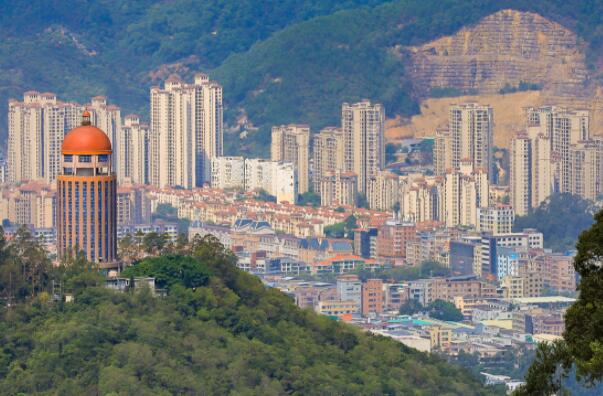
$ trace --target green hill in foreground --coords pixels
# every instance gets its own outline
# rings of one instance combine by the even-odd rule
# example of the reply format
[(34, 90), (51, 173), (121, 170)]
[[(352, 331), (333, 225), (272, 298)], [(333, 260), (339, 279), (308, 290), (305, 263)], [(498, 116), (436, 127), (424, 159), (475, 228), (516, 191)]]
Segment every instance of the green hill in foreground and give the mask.
[(74, 290), (75, 302), (54, 305), (43, 292), (30, 303), (24, 303), (11, 310), (3, 310), (0, 329), (2, 347), (0, 354), (0, 394), (95, 395), (148, 395), (197, 394), (276, 395), (280, 394), (369, 395), (389, 394), (410, 395), (486, 395), (491, 393), (466, 371), (432, 356), (417, 352), (389, 339), (367, 335), (354, 328), (297, 308), (290, 299), (277, 290), (265, 288), (258, 279), (237, 269), (233, 258), (215, 240), (206, 239), (193, 248), (192, 256), (173, 255), (147, 259), (127, 271), (128, 276), (155, 275), (159, 287), (168, 287), (168, 297), (152, 297), (148, 290), (134, 293), (121, 293), (98, 287), (102, 279), (89, 272), (74, 275), (65, 281)]

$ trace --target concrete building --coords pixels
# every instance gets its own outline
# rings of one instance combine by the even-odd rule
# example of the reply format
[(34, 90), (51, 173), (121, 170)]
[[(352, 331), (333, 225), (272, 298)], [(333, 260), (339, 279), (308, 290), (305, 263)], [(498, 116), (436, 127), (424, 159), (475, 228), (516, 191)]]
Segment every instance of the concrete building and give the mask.
[(321, 206), (334, 206), (338, 205), (347, 206), (355, 206), (356, 202), (356, 196), (358, 189), (358, 178), (356, 174), (352, 172), (328, 171), (322, 175), (320, 182), (320, 188)]
[(555, 181), (557, 179), (555, 170), (557, 166), (551, 151), (551, 143), (550, 138), (542, 134), (539, 134), (531, 138), (532, 153), (531, 158), (531, 193), (532, 191), (531, 203), (532, 207), (537, 207), (543, 202), (557, 189)]
[(380, 227), (376, 240), (376, 244), (377, 256), (381, 258), (387, 258), (393, 260), (397, 258), (406, 258), (406, 251), (407, 243), (415, 238), (416, 230), (415, 224), (411, 223), (406, 223), (395, 220), (388, 220), (384, 225)]
[(360, 309), (362, 304), (362, 283), (359, 279), (357, 275), (342, 275), (337, 278), (337, 297), (342, 301), (354, 301), (356, 309), (353, 311), (357, 313)]
[(220, 157), (222, 156), (212, 158), (212, 172), (211, 185), (213, 188), (226, 189), (239, 189), (243, 190), (245, 187), (245, 159), (242, 157)]
[(433, 151), (434, 169), (435, 175), (442, 176), (449, 170), (453, 169), (452, 158), (452, 142), (451, 135), (448, 129), (437, 129), (435, 135)]
[(493, 133), (493, 109), (489, 106), (485, 106), (474, 103), (464, 103), (466, 104), (451, 105), (449, 109), (449, 122), (448, 126), (452, 147), (452, 157), (451, 162), (453, 168), (459, 170), (461, 166), (461, 161), (465, 159), (471, 160), (474, 169), (482, 169), (487, 173), (490, 181), (492, 174), (491, 153)]
[(57, 251), (59, 258), (74, 254), (78, 251), (82, 251), (88, 260), (99, 263), (103, 266), (112, 267), (117, 257), (117, 208), (116, 195), (117, 191), (116, 178), (112, 166), (112, 147), (108, 136), (101, 130), (91, 125), (90, 112), (84, 111), (82, 125), (67, 133), (62, 146), (62, 170), (57, 179)]
[(570, 163), (569, 176), (569, 192), (590, 200), (595, 201), (603, 192), (603, 173), (601, 173), (601, 162), (603, 162), (603, 147), (594, 140), (588, 141), (581, 141), (569, 147), (569, 159)]
[(124, 167), (124, 160), (126, 159), (121, 157), (120, 139), (122, 124), (120, 107), (109, 104), (105, 96), (96, 96), (91, 99), (90, 104), (84, 107), (90, 112), (92, 125), (97, 127), (106, 133), (110, 140), (114, 151), (113, 158), (113, 163), (116, 170)]
[(525, 134), (520, 134), (511, 139), (510, 162), (510, 182), (511, 204), (517, 216), (524, 216), (528, 214), (532, 207), (532, 146), (530, 138)]
[(491, 206), (487, 208), (478, 208), (478, 219), (479, 217), (477, 231), (487, 233), (494, 235), (498, 235), (511, 233), (515, 217), (513, 208), (509, 205), (500, 204), (495, 206)]
[(54, 93), (40, 93), (36, 91), (29, 91), (24, 94), (22, 102), (14, 100), (9, 101), (8, 118), (7, 182), (12, 183), (42, 179), (48, 182), (54, 182), (61, 169), (61, 146), (65, 133), (78, 125), (83, 106), (76, 103), (59, 101)]
[(150, 148), (151, 165), (149, 174), (151, 183), (157, 187), (174, 186), (189, 188), (200, 186), (211, 181), (211, 159), (223, 154), (223, 119), (222, 88), (218, 83), (210, 81), (208, 75), (200, 73), (196, 75), (192, 84), (186, 84), (173, 75), (165, 81), (164, 88), (154, 87), (150, 91), (151, 103)]
[(344, 144), (343, 133), (340, 128), (329, 127), (323, 129), (313, 137), (313, 165), (312, 180), (315, 193), (320, 194), (321, 178), (328, 172), (334, 172), (338, 170), (343, 170), (344, 158)]
[(148, 125), (140, 122), (140, 118), (136, 115), (129, 115), (125, 117), (124, 124), (121, 128), (117, 138), (117, 146), (119, 162), (116, 168), (118, 180), (119, 184), (129, 182), (136, 184), (147, 184), (149, 181), (149, 168), (150, 164), (149, 151), (149, 129)]
[(56, 204), (56, 195), (52, 185), (41, 181), (33, 181), (22, 184), (17, 187), (11, 187), (3, 190), (0, 199), (0, 219), (7, 220), (12, 224), (17, 225), (26, 225), (31, 226), (35, 229), (53, 229), (55, 226)]
[(298, 195), (297, 186), (297, 176), (293, 163), (271, 161), (260, 159), (245, 159), (245, 191), (252, 191), (263, 190), (276, 197), (278, 203), (284, 202), (295, 203)]
[(368, 182), (366, 195), (369, 206), (372, 210), (388, 211), (392, 211), (396, 205), (400, 203), (400, 184), (398, 175), (388, 171), (378, 171), (375, 177), (370, 178)]
[(353, 104), (343, 103), (342, 108), (342, 127), (344, 142), (344, 171), (353, 172), (358, 176), (358, 191), (366, 194), (368, 180), (376, 175), (378, 171), (383, 169), (385, 157), (384, 146), (384, 132), (385, 112), (382, 104), (373, 104), (367, 100)]
[(363, 316), (367, 316), (371, 314), (379, 314), (383, 312), (383, 281), (380, 279), (369, 279), (362, 284), (362, 308), (361, 312)]
[(310, 130), (309, 125), (299, 125), (292, 124), (286, 125), (276, 126), (272, 128), (271, 152), (271, 160), (279, 162), (289, 162), (293, 164), (297, 173), (298, 193), (302, 194), (309, 191), (309, 172), (310, 156), (309, 152)]
[(552, 151), (556, 153), (560, 158), (561, 164), (560, 169), (559, 192), (571, 192), (571, 159), (570, 146), (589, 139), (590, 135), (589, 128), (589, 124), (590, 118), (587, 110), (571, 110), (563, 108), (558, 108), (553, 112), (552, 147)]
[(459, 225), (472, 226), (477, 226), (478, 222), (478, 217), (477, 212), (478, 208), (487, 208), (489, 205), (489, 194), (488, 190), (489, 186), (487, 174), (483, 171), (470, 171), (470, 163), (462, 161), (461, 164), (462, 168), (461, 171), (454, 171), (446, 173), (444, 199), (445, 209), (444, 214), (445, 218), (440, 220), (445, 221), (448, 227), (454, 227)]

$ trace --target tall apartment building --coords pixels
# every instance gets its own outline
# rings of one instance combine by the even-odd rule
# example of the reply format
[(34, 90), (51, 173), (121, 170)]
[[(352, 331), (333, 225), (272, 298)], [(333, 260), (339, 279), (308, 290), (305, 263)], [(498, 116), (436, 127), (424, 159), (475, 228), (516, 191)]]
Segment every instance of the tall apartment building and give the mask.
[(343, 103), (342, 108), (342, 127), (344, 143), (344, 171), (353, 172), (358, 176), (358, 191), (366, 194), (368, 180), (376, 175), (378, 171), (384, 168), (384, 130), (385, 112), (382, 104), (372, 104), (367, 100), (353, 104)]
[(435, 135), (433, 152), (434, 168), (435, 174), (442, 177), (447, 171), (453, 168), (452, 159), (452, 141), (450, 133), (448, 129), (437, 129)]
[(150, 143), (150, 183), (158, 187), (171, 186), (180, 186), (186, 188), (201, 186), (211, 181), (211, 158), (223, 155), (223, 117), (222, 88), (218, 83), (210, 81), (206, 74), (196, 74), (193, 84), (185, 84), (179, 78), (172, 76), (166, 80), (164, 88), (154, 87), (150, 89), (151, 105)]
[(141, 123), (137, 115), (126, 116), (117, 139), (117, 152), (119, 160), (118, 162), (117, 173), (118, 182), (123, 183), (127, 181), (137, 184), (147, 184), (149, 181), (149, 168), (150, 164), (149, 151), (149, 128), (147, 124)]
[[(122, 126), (121, 117), (121, 112), (118, 106), (108, 104), (106, 96), (96, 96), (91, 99), (91, 103), (86, 106), (91, 115), (91, 123), (106, 133), (115, 149), (118, 144)], [(121, 159), (119, 156), (119, 150), (115, 150), (117, 155), (113, 158), (117, 168), (119, 168), (122, 164)]]
[(395, 204), (400, 202), (400, 189), (399, 176), (389, 171), (379, 171), (376, 176), (369, 179), (366, 196), (370, 208), (375, 210), (386, 211), (393, 211)]
[(403, 176), (399, 177), (400, 187), (399, 197), (400, 201), (400, 211), (399, 216), (405, 221), (411, 222), (438, 221), (445, 221), (446, 215), (446, 179), (440, 176), (432, 177), (426, 177), (420, 174)]
[(302, 194), (309, 191), (309, 164), (310, 156), (309, 152), (310, 130), (308, 125), (286, 125), (276, 126), (272, 128), (271, 152), (271, 160), (281, 162), (289, 162), (293, 164), (297, 172), (298, 188), (298, 193)]
[(315, 193), (320, 194), (320, 190), (321, 178), (328, 172), (332, 172), (343, 169), (344, 157), (344, 144), (343, 133), (340, 128), (329, 127), (323, 129), (313, 137), (313, 161), (312, 180)]
[(555, 190), (555, 180), (558, 180), (558, 164), (555, 160), (551, 148), (551, 139), (543, 134), (539, 134), (531, 138), (532, 153), (531, 158), (531, 193), (532, 191), (531, 203), (532, 207), (537, 207), (549, 197)]
[(561, 161), (559, 186), (560, 192), (571, 192), (571, 161), (570, 146), (589, 139), (589, 115), (587, 110), (575, 110), (559, 109), (558, 112), (553, 113), (552, 150), (559, 156)]
[(29, 182), (16, 187), (11, 186), (7, 190), (3, 191), (0, 197), (0, 220), (8, 219), (12, 224), (25, 225), (31, 225), (35, 228), (54, 228), (55, 224), (56, 198), (55, 192), (50, 184), (43, 182)]
[(532, 207), (532, 143), (529, 137), (525, 134), (517, 134), (511, 141), (510, 164), (510, 191), (511, 197), (510, 202), (516, 214), (522, 216), (528, 214)]
[(59, 101), (54, 93), (41, 93), (34, 91), (29, 91), (24, 94), (22, 102), (14, 100), (9, 101), (8, 118), (8, 126), (7, 181), (11, 183), (17, 183), (29, 180), (43, 179), (48, 182), (53, 182), (59, 173), (61, 157), (60, 149), (65, 133), (79, 124), (80, 115), (83, 108), (80, 104)]
[(582, 141), (570, 146), (569, 153), (570, 158), (569, 163), (569, 192), (573, 193), (594, 201), (603, 193), (603, 174), (601, 171), (601, 164), (603, 161), (603, 148), (597, 139), (588, 141)]
[(465, 103), (467, 104), (453, 105), (449, 107), (449, 121), (448, 128), (450, 136), (452, 158), (451, 163), (454, 169), (460, 169), (461, 161), (468, 159), (471, 160), (474, 169), (482, 169), (486, 171), (490, 181), (492, 174), (491, 151), (492, 147), (493, 129), (493, 109), (489, 106), (485, 106), (474, 103)]
[(328, 171), (324, 173), (320, 180), (320, 189), (321, 205), (323, 206), (344, 205), (355, 206), (356, 202), (356, 194), (358, 190), (358, 178), (356, 174), (352, 172), (342, 172), (338, 170), (334, 171)]

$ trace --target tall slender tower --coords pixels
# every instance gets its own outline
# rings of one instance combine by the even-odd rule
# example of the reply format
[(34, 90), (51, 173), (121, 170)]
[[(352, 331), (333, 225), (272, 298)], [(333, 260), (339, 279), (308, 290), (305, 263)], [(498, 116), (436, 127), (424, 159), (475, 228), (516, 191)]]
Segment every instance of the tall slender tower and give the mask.
[(108, 136), (100, 129), (90, 124), (90, 113), (86, 110), (83, 114), (81, 126), (73, 129), (66, 135), (62, 145), (62, 166), (57, 179), (57, 251), (59, 259), (82, 250), (88, 260), (109, 266), (115, 261), (117, 249), (117, 227), (116, 177), (112, 168), (112, 146)]
[(384, 127), (385, 113), (382, 104), (372, 104), (367, 100), (354, 104), (342, 103), (342, 127), (344, 138), (344, 171), (357, 173), (358, 179), (358, 191), (366, 194), (368, 180), (376, 175), (378, 171), (384, 169)]

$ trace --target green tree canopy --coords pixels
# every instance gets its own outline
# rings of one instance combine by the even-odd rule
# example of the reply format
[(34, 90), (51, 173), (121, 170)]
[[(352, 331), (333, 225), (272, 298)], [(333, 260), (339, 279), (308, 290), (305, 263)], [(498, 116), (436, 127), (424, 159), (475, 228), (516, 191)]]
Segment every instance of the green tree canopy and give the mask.
[(566, 328), (562, 340), (549, 344), (541, 344), (538, 350), (536, 360), (526, 376), (526, 385), (518, 391), (517, 395), (531, 395), (536, 394), (549, 395), (560, 391), (563, 378), (568, 375), (571, 368), (575, 365), (577, 378), (587, 381), (590, 385), (603, 378), (603, 210), (595, 214), (595, 223), (587, 230), (580, 234), (577, 245), (577, 254), (574, 259), (574, 266), (581, 278), (578, 287), (579, 296), (577, 300), (567, 311), (565, 315), (565, 322)]
[(531, 213), (525, 216), (516, 218), (514, 226), (514, 231), (520, 231), (526, 228), (535, 228), (542, 232), (544, 236), (545, 247), (551, 248), (555, 251), (563, 251), (574, 248), (577, 239), (580, 233), (591, 225), (593, 216), (596, 211), (596, 208), (593, 203), (578, 196), (567, 193), (555, 194), (551, 196), (538, 207), (534, 209)]

